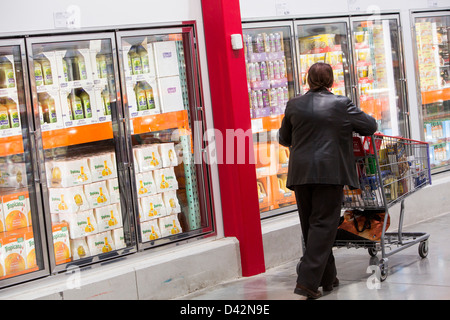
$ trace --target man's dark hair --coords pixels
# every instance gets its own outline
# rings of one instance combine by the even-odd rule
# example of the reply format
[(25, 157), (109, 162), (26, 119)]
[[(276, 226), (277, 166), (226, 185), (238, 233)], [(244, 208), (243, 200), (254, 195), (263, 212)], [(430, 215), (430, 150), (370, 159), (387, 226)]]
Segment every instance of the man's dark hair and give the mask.
[(310, 90), (316, 90), (324, 88), (328, 89), (332, 87), (334, 79), (333, 78), (333, 70), (330, 64), (319, 62), (314, 64), (309, 68), (307, 80)]

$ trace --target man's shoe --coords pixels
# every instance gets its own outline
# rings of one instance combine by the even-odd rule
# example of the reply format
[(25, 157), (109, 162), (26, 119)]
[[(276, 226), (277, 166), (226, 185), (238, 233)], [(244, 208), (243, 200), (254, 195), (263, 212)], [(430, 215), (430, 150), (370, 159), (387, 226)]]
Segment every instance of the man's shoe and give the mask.
[(298, 284), (297, 284), (295, 289), (294, 292), (295, 293), (301, 295), (306, 296), (311, 299), (316, 299), (321, 297), (322, 295), (323, 294), (319, 291), (316, 291), (309, 289), (302, 285)]
[(322, 287), (323, 289), (323, 291), (332, 291), (333, 289), (333, 287), (335, 287), (339, 286), (339, 281), (337, 277), (336, 277), (332, 284), (331, 285), (327, 285)]

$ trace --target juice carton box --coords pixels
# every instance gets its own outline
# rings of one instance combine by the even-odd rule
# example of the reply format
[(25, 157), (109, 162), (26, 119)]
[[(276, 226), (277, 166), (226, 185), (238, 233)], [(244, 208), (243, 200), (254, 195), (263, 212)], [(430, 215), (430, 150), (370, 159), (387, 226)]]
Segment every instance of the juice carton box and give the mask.
[(171, 215), (158, 219), (159, 223), (159, 225), (162, 237), (164, 237), (172, 235), (179, 233), (183, 232), (182, 231), (179, 221), (176, 215)]
[(121, 249), (126, 247), (125, 239), (124, 234), (123, 228), (119, 228), (111, 230), (111, 234), (113, 239), (116, 250)]
[(170, 76), (172, 77), (158, 78), (158, 86), (160, 91), (161, 109), (161, 113), (165, 113), (177, 111), (184, 110), (184, 105), (181, 86), (180, 80), (179, 76)]
[(93, 86), (93, 72), (90, 49), (81, 48), (77, 50), (55, 50), (55, 56), (58, 73), (59, 84), (61, 89), (72, 88), (83, 86)]
[(0, 257), (2, 257), (2, 264), (4, 268), (4, 274), (5, 276), (17, 274), (22, 272), (27, 269), (26, 260), (26, 255), (24, 233), (6, 232), (0, 235), (0, 241), (1, 249)]
[(162, 144), (158, 144), (158, 148), (162, 161), (162, 166), (165, 167), (170, 167), (177, 166), (178, 164), (178, 159), (176, 154), (175, 149), (174, 143), (160, 143)]
[(65, 221), (60, 223), (54, 224), (52, 226), (52, 233), (53, 239), (54, 249), (56, 264), (60, 264), (70, 262), (72, 256), (70, 243), (69, 230), (68, 225)]
[(171, 190), (173, 191), (169, 191), (162, 193), (162, 197), (164, 202), (167, 213), (168, 214), (175, 214), (181, 212), (181, 208), (178, 200), (177, 195), (175, 190)]
[(157, 191), (158, 192), (163, 192), (173, 190), (177, 190), (178, 188), (178, 181), (177, 181), (173, 167), (169, 167), (171, 168), (167, 168), (156, 170), (154, 172), (154, 177), (156, 185)]
[(98, 228), (96, 219), (95, 218), (93, 210), (89, 210), (72, 214), (74, 213), (64, 214), (59, 214), (60, 221), (67, 222), (69, 229), (69, 233), (70, 239), (75, 239), (83, 237), (88, 235), (97, 233), (99, 228)]
[(161, 99), (157, 80), (147, 75), (132, 76), (137, 80), (126, 81), (127, 102), (128, 106), (129, 114), (131, 118), (144, 116), (161, 113)]
[(5, 224), (3, 212), (3, 207), (2, 196), (0, 193), (0, 232), (4, 232), (5, 230)]
[(56, 129), (60, 129), (64, 127), (62, 109), (59, 91), (57, 90), (49, 90), (47, 91), (38, 92), (37, 97), (38, 101), (38, 105), (42, 131), (47, 131)]
[(154, 194), (156, 194), (156, 185), (153, 176), (153, 172), (151, 171), (147, 171), (149, 172), (145, 172), (136, 174), (136, 186), (139, 199), (141, 197), (142, 197)]
[(117, 177), (117, 172), (113, 163), (113, 158), (111, 152), (106, 152), (108, 153), (103, 153), (91, 156), (88, 158), (88, 162), (90, 169), (93, 182), (105, 180)]
[(93, 86), (85, 86), (75, 89), (66, 88), (60, 90), (60, 97), (62, 114), (64, 127), (70, 127), (94, 124), (98, 122), (98, 117), (97, 110), (99, 109), (97, 105), (97, 100), (95, 96), (95, 92)]
[(146, 242), (158, 239), (162, 237), (158, 224), (158, 220), (149, 220), (151, 221), (147, 221), (140, 223), (141, 231), (142, 242)]
[(50, 212), (54, 214), (57, 213), (75, 213), (88, 210), (90, 208), (89, 203), (85, 195), (84, 191), (83, 186), (76, 186), (69, 188), (49, 188), (49, 194)]
[[(27, 184), (26, 172), (26, 168), (25, 163), (21, 162), (7, 162), (9, 163), (2, 164), (2, 168), (0, 169), (2, 177), (3, 181), (3, 187), (21, 188), (25, 187)], [(0, 187), (2, 183), (0, 180), (0, 185)]]
[(162, 162), (161, 157), (159, 153), (157, 145), (144, 145), (137, 147), (133, 148), (134, 154), (138, 164), (139, 172), (143, 172), (152, 170), (162, 168)]
[(3, 195), (2, 199), (3, 205), (3, 214), (5, 226), (6, 231), (16, 230), (17, 229), (26, 227), (31, 224), (31, 215), (28, 190), (22, 191), (6, 195)]
[(166, 215), (167, 213), (161, 193), (141, 198), (140, 201), (142, 211), (140, 215), (141, 221), (145, 221), (158, 218)]
[(114, 204), (94, 209), (96, 219), (98, 227), (99, 232), (101, 232), (121, 227), (123, 226), (122, 221), (121, 211), (120, 204)]
[(37, 265), (35, 247), (34, 236), (32, 227), (28, 227), (24, 229), (24, 239), (25, 243), (26, 261), (27, 269), (38, 269)]
[(42, 92), (52, 90), (59, 90), (59, 77), (56, 58), (56, 55), (54, 51), (47, 51), (37, 55), (33, 57), (33, 66), (34, 76), (37, 92)]
[(179, 75), (179, 67), (176, 43), (175, 41), (165, 41), (161, 42), (157, 42), (153, 43), (154, 52), (156, 64), (157, 76), (160, 77), (176, 76)]
[(71, 247), (71, 251), (73, 256), (73, 260), (76, 260), (91, 256), (90, 255), (90, 251), (85, 239), (86, 238), (80, 238), (78, 239), (74, 239), (70, 241)]
[(46, 169), (47, 181), (50, 186), (55, 188), (62, 187), (70, 187), (74, 186), (81, 185), (92, 182), (92, 178), (90, 169), (87, 158), (74, 158), (70, 159), (51, 161), (46, 161)]
[(110, 199), (110, 203), (120, 203), (120, 190), (117, 177), (114, 179), (110, 179), (106, 181), (107, 189), (109, 193)]
[(91, 235), (87, 237), (87, 242), (90, 252), (92, 256), (97, 255), (103, 253), (111, 252), (111, 251), (115, 250), (115, 246), (110, 231), (106, 231), (106, 232), (99, 233), (94, 235)]
[(84, 186), (84, 190), (86, 197), (87, 200), (89, 204), (90, 208), (95, 208), (107, 205), (111, 204), (110, 203), (110, 197), (106, 183), (106, 181), (102, 181), (98, 182), (85, 185)]

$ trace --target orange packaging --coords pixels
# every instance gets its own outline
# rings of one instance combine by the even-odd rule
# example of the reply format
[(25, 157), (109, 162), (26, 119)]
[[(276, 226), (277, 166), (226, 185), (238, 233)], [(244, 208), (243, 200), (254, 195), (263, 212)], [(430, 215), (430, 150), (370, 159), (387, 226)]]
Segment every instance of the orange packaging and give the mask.
[(287, 179), (287, 174), (279, 174), (277, 175), (270, 176), (274, 204), (277, 204), (278, 206), (296, 204), (295, 193), (286, 187)]
[(6, 276), (19, 274), (26, 270), (26, 256), (25, 247), (24, 234), (20, 232), (5, 232), (0, 234), (0, 266), (1, 264), (0, 276)]
[(26, 254), (26, 261), (27, 269), (37, 269), (35, 246), (34, 236), (32, 227), (28, 227), (24, 229), (25, 250)]
[(29, 196), (28, 191), (22, 191), (2, 196), (3, 207), (4, 227), (6, 231), (10, 231), (26, 227), (31, 225), (31, 214), (30, 209)]
[(260, 211), (267, 211), (272, 204), (272, 196), (269, 179), (266, 177), (261, 178), (257, 179), (257, 185), (259, 204)]
[(72, 261), (71, 260), (71, 255), (69, 235), (69, 229), (67, 223), (63, 222), (64, 223), (55, 223), (52, 225), (52, 229), (54, 248), (56, 264), (60, 264)]
[(2, 197), (0, 194), (0, 232), (4, 232), (5, 230), (4, 220), (3, 209)]

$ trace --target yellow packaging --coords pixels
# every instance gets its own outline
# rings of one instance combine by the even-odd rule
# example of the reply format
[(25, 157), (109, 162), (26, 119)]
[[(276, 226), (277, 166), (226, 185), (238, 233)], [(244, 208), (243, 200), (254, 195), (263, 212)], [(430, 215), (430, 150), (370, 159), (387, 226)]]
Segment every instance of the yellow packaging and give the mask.
[(158, 224), (158, 220), (149, 220), (151, 221), (146, 221), (141, 223), (141, 230), (142, 242), (153, 241), (151, 240), (156, 240), (162, 237)]
[(107, 205), (111, 204), (110, 203), (110, 199), (108, 189), (106, 185), (106, 181), (101, 181), (95, 183), (84, 185), (84, 190), (86, 197), (87, 200), (89, 204), (90, 208), (95, 208)]
[(105, 231), (107, 232), (104, 232), (88, 236), (87, 237), (87, 242), (91, 255), (97, 255), (103, 253), (107, 253), (112, 251), (115, 250), (114, 242), (113, 242), (110, 231)]
[(73, 260), (76, 260), (91, 256), (90, 255), (90, 251), (88, 246), (85, 240), (85, 238), (82, 238), (78, 239), (74, 239), (70, 241), (71, 247), (71, 251), (73, 256)]
[(176, 234), (183, 232), (182, 231), (179, 221), (176, 215), (171, 215), (159, 219), (159, 225), (162, 237), (164, 237)]
[(26, 227), (31, 224), (31, 215), (28, 190), (2, 196), (3, 207), (4, 227), (5, 231), (9, 231), (18, 229)]
[(95, 155), (88, 157), (88, 162), (90, 169), (93, 182), (100, 181), (108, 179), (117, 178), (117, 172), (114, 166), (113, 160), (112, 153), (103, 153), (101, 154)]
[(158, 145), (158, 150), (162, 160), (162, 166), (165, 167), (171, 167), (176, 166), (178, 165), (178, 161), (177, 156), (175, 150), (174, 143), (162, 143)]
[(49, 193), (50, 213), (75, 213), (88, 210), (90, 207), (87, 199), (84, 192), (83, 186), (75, 186), (77, 187), (65, 188), (49, 188)]
[(134, 148), (134, 152), (137, 163), (139, 167), (139, 172), (143, 172), (161, 168), (162, 166), (162, 161), (158, 149), (158, 145), (146, 145)]
[(111, 230), (111, 233), (116, 250), (121, 249), (126, 247), (123, 228), (119, 228)]
[(106, 206), (94, 209), (94, 212), (97, 223), (98, 228), (98, 232), (101, 232), (117, 228), (122, 227), (122, 220), (120, 204), (114, 204)]
[(142, 197), (140, 200), (142, 210), (142, 214), (140, 216), (142, 221), (150, 220), (164, 216), (167, 214), (163, 199), (161, 194), (158, 194), (149, 196), (145, 197)]
[(84, 184), (92, 182), (92, 178), (87, 159), (85, 158), (81, 158), (79, 159), (61, 160), (49, 162), (46, 162), (46, 168), (47, 180), (50, 186), (55, 187), (70, 187)]
[(173, 167), (169, 167), (171, 168), (167, 168), (154, 171), (154, 177), (156, 185), (157, 191), (158, 192), (163, 192), (173, 190), (177, 190), (178, 188), (178, 181), (177, 181)]
[(178, 200), (177, 195), (175, 190), (171, 191), (169, 191), (162, 193), (162, 195), (164, 202), (167, 214), (175, 214), (181, 212), (181, 208)]
[(157, 190), (152, 171), (147, 171), (149, 172), (145, 172), (137, 174), (136, 175), (136, 185), (138, 196), (138, 197), (142, 197), (154, 194), (156, 194)]
[(98, 229), (97, 222), (95, 218), (93, 210), (89, 210), (80, 212), (77, 213), (59, 214), (60, 221), (67, 223), (69, 228), (69, 233), (70, 239), (74, 239), (97, 233), (99, 231)]

